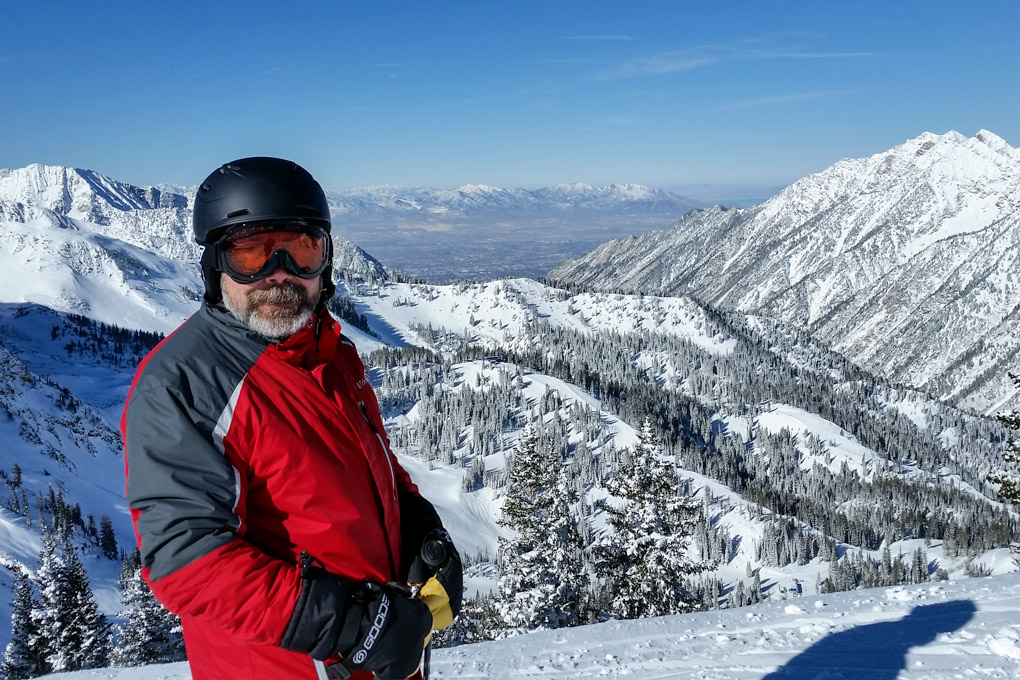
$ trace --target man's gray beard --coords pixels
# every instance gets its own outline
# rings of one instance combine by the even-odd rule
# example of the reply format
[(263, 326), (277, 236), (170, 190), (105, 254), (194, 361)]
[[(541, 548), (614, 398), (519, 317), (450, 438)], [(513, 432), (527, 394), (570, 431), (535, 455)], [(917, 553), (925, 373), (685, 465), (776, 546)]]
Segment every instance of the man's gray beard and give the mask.
[[(312, 302), (308, 300), (305, 289), (293, 283), (282, 283), (281, 285), (262, 291), (252, 291), (246, 294), (246, 307), (240, 308), (227, 296), (223, 295), (224, 306), (237, 318), (258, 334), (273, 340), (285, 339), (302, 328), (312, 316), (314, 309)], [(294, 302), (300, 303), (297, 307), (268, 310), (259, 310), (259, 306), (267, 303)]]

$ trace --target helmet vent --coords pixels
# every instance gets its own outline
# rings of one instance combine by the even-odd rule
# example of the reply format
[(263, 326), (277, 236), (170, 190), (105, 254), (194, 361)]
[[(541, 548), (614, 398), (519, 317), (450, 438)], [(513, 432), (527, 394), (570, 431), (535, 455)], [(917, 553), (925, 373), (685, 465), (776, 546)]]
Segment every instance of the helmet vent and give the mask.
[(231, 212), (227, 214), (226, 218), (233, 218), (245, 215), (250, 214), (250, 210), (246, 208), (237, 210)]

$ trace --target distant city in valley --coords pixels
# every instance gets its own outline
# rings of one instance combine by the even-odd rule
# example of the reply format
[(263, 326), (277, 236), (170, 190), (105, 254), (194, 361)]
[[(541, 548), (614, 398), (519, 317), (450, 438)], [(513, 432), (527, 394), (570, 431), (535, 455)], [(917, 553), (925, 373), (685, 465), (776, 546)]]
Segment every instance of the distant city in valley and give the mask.
[(582, 217), (556, 216), (529, 219), (517, 216), (502, 220), (488, 216), (450, 218), (438, 227), (433, 223), (400, 223), (363, 217), (347, 218), (338, 215), (334, 223), (334, 232), (350, 240), (396, 273), (437, 283), (449, 283), (460, 280), (477, 281), (508, 277), (540, 278), (568, 260), (579, 257), (607, 241), (641, 235), (651, 230), (668, 228), (677, 218), (672, 216), (610, 216), (591, 215)]
[[(336, 215), (334, 231), (355, 243), (394, 272), (438, 283), (448, 283), (460, 280), (478, 281), (506, 277), (542, 277), (568, 260), (578, 257), (609, 241), (641, 235), (649, 231), (668, 228), (689, 210), (717, 205), (740, 207), (761, 203), (784, 187), (745, 187), (714, 185), (682, 185), (661, 193), (671, 200), (650, 201), (640, 206), (605, 203), (598, 208), (570, 210), (569, 206), (499, 205), (481, 203), (454, 211), (414, 212), (394, 210), (392, 203), (384, 216), (365, 211), (341, 212)], [(334, 202), (344, 193), (331, 192)], [(383, 201), (374, 206), (381, 210)]]

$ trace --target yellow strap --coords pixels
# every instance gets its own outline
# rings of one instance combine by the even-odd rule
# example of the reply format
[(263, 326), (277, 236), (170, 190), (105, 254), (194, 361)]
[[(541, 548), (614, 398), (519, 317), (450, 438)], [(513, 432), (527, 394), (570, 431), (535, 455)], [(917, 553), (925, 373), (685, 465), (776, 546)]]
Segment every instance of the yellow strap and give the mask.
[(442, 630), (453, 623), (453, 615), (448, 594), (443, 586), (436, 578), (432, 576), (422, 587), (418, 596), (429, 608), (433, 617), (433, 630)]

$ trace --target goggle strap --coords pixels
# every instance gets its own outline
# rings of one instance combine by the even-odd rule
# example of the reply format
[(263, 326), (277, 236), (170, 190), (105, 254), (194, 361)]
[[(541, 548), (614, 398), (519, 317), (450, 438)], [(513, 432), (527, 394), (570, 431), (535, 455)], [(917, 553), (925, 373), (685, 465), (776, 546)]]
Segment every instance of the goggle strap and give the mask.
[(200, 259), (200, 265), (202, 268), (219, 269), (219, 253), (220, 249), (218, 245), (214, 244), (204, 246)]

